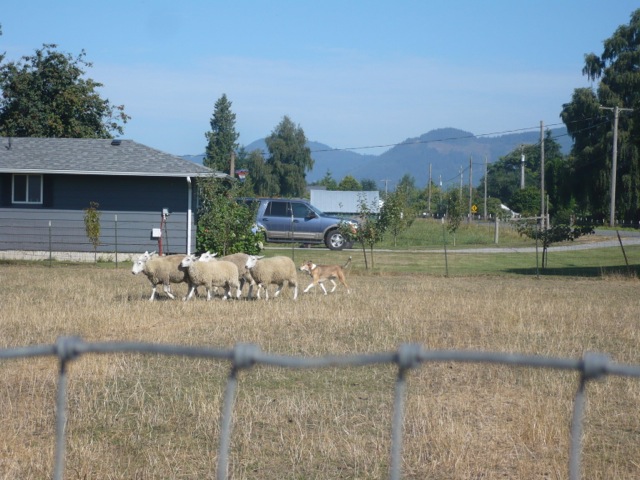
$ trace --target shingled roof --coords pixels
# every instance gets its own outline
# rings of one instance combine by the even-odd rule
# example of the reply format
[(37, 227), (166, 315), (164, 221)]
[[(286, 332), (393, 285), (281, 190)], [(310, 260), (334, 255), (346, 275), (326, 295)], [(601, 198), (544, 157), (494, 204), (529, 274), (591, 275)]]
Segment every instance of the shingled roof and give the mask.
[(191, 177), (206, 176), (225, 177), (226, 175), (190, 161), (146, 146), (129, 140), (58, 138), (0, 137), (0, 173), (45, 173), (87, 175), (156, 176), (181, 177)]

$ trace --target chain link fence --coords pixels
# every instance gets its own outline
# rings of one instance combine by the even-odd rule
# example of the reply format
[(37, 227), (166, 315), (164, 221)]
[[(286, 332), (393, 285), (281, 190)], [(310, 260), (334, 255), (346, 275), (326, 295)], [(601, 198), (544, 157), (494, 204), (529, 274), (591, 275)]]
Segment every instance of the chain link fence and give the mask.
[(419, 344), (401, 344), (397, 351), (378, 353), (342, 356), (305, 357), (283, 356), (264, 353), (256, 344), (238, 344), (232, 349), (223, 349), (134, 342), (86, 342), (77, 337), (60, 337), (56, 344), (0, 349), (0, 359), (12, 359), (41, 356), (57, 356), (59, 360), (59, 371), (57, 383), (55, 458), (53, 479), (63, 480), (65, 461), (65, 430), (67, 415), (67, 380), (69, 363), (82, 355), (93, 354), (136, 353), (205, 358), (230, 362), (231, 367), (226, 385), (220, 418), (220, 434), (216, 478), (220, 480), (228, 478), (230, 440), (232, 432), (232, 419), (239, 373), (256, 365), (291, 368), (364, 367), (374, 364), (395, 364), (397, 368), (391, 429), (390, 480), (401, 479), (403, 427), (404, 411), (408, 373), (426, 363), (443, 362), (456, 362), (490, 364), (502, 364), (517, 367), (528, 367), (577, 371), (580, 377), (573, 404), (568, 472), (569, 480), (581, 479), (581, 443), (587, 384), (606, 375), (640, 377), (640, 365), (626, 365), (613, 363), (608, 356), (595, 353), (587, 353), (580, 359), (559, 358), (540, 356), (474, 351), (426, 350)]

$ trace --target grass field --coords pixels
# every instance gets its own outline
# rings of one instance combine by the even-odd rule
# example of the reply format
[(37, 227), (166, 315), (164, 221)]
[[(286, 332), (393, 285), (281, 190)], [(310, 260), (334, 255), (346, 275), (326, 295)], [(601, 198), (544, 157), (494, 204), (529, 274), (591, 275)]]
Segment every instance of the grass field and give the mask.
[[(313, 248), (294, 250), (296, 264), (309, 256), (342, 264), (351, 253), (355, 263), (348, 275), (351, 295), (339, 287), (334, 294), (307, 293), (294, 302), (287, 290), (280, 299), (265, 301), (147, 301), (151, 290), (146, 278), (131, 275), (130, 266), (0, 263), (2, 287), (1, 348), (54, 343), (60, 335), (78, 335), (88, 341), (137, 341), (230, 348), (238, 342), (253, 342), (269, 353), (302, 356), (387, 352), (406, 342), (421, 343), (425, 348), (509, 352), (578, 358), (588, 351), (607, 353), (618, 363), (640, 364), (640, 301), (637, 274), (628, 275), (619, 248), (554, 253), (549, 262), (554, 271), (535, 276), (535, 258), (524, 254), (452, 254), (449, 277), (445, 276), (442, 252), (376, 252), (374, 269), (365, 270), (359, 251), (335, 252)], [(222, 397), (230, 366), (227, 362), (148, 355), (83, 355), (70, 368), (65, 479), (215, 478)], [(402, 478), (469, 479), (520, 478), (560, 479), (567, 478), (571, 411), (579, 375), (553, 370), (470, 364), (429, 363), (410, 373), (404, 428)], [(388, 478), (393, 387), (397, 370), (389, 364), (364, 367), (299, 370), (260, 366), (242, 374), (235, 408), (230, 463), (230, 479)], [(53, 472), (57, 362), (53, 357), (0, 361), (0, 479), (49, 478)], [(583, 476), (590, 479), (639, 478), (640, 380), (613, 377), (589, 384), (583, 444)], [(636, 272), (640, 251), (629, 248), (627, 254)], [(178, 284), (173, 290), (184, 296), (187, 287)], [(291, 254), (286, 248), (268, 254)], [(303, 287), (309, 279), (299, 274)]]

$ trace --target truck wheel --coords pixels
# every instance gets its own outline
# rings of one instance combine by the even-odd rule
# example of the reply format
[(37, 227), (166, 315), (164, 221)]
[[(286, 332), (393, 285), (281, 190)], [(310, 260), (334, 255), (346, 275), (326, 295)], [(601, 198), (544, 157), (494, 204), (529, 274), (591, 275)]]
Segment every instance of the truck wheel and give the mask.
[(335, 229), (326, 233), (325, 240), (325, 246), (331, 250), (341, 250), (345, 247), (347, 242), (345, 237), (341, 234), (339, 230)]

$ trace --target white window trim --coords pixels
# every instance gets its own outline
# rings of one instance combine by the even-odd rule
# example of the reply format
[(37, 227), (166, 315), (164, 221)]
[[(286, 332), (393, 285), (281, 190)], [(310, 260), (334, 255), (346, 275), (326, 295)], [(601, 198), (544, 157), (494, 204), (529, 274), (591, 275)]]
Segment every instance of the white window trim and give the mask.
[[(43, 174), (12, 174), (12, 204), (43, 205)], [(22, 176), (27, 177), (26, 186), (26, 201), (17, 201), (15, 198), (15, 179), (18, 175)], [(29, 201), (29, 177), (39, 177), (39, 185), (40, 189), (39, 196), (39, 201)]]

